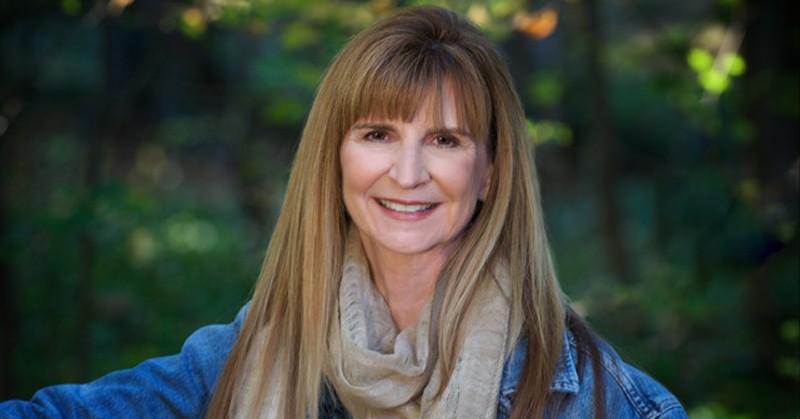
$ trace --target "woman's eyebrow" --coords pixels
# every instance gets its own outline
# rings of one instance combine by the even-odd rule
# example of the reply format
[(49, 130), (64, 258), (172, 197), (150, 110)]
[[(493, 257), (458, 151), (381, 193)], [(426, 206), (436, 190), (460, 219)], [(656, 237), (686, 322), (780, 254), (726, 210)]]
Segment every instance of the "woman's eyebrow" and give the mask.
[(450, 127), (452, 128), (444, 127), (434, 128), (426, 132), (427, 135), (439, 135), (446, 134), (462, 136), (471, 138), (471, 134), (468, 130), (458, 127)]
[[(468, 130), (458, 127), (436, 127), (426, 131), (426, 136), (439, 135), (457, 135), (471, 138), (471, 134)], [(396, 132), (397, 128), (393, 125), (389, 123), (376, 123), (367, 122), (363, 123), (358, 123), (352, 126), (351, 130), (362, 130), (366, 129), (379, 131)]]
[(393, 125), (384, 123), (358, 123), (353, 126), (350, 130), (359, 130), (368, 129), (373, 130), (394, 132), (397, 129)]

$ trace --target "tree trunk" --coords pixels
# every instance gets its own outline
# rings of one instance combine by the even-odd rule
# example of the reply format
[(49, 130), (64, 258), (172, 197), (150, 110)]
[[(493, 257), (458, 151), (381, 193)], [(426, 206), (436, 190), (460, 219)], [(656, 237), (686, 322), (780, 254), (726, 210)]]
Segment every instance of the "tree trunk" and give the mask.
[(585, 0), (586, 30), (588, 70), (587, 78), (589, 90), (589, 105), (590, 113), (589, 130), (591, 138), (591, 147), (597, 159), (597, 165), (595, 169), (598, 173), (597, 197), (599, 206), (598, 219), (601, 228), (605, 250), (613, 272), (622, 283), (629, 283), (633, 280), (625, 246), (625, 241), (619, 208), (616, 199), (616, 189), (618, 177), (616, 144), (612, 118), (608, 111), (609, 103), (606, 71), (602, 61), (603, 48), (602, 39), (602, 31), (597, 0)]
[[(744, 3), (741, 17), (747, 19), (742, 54), (748, 68), (742, 80), (745, 100), (744, 114), (754, 127), (755, 136), (741, 150), (740, 158), (742, 169), (740, 181), (754, 182), (758, 185), (756, 196), (745, 203), (749, 211), (758, 216), (763, 229), (774, 231), (779, 223), (792, 223), (796, 221), (797, 177), (790, 172), (792, 165), (798, 165), (798, 140), (791, 133), (798, 133), (797, 119), (782, 113), (776, 103), (797, 92), (786, 92), (781, 80), (789, 79), (783, 74), (796, 74), (800, 69), (796, 61), (797, 51), (794, 21), (798, 9), (795, 2), (758, 2), (751, 0)], [(759, 263), (747, 276), (746, 310), (755, 334), (758, 369), (778, 381), (774, 362), (780, 355), (781, 342), (777, 330), (784, 314), (775, 311), (775, 302), (769, 297), (778, 294), (769, 288), (774, 285), (769, 275), (770, 262), (775, 262), (772, 253), (784, 245), (775, 243), (775, 248), (765, 250)], [(786, 208), (786, 214), (776, 215), (779, 208)]]

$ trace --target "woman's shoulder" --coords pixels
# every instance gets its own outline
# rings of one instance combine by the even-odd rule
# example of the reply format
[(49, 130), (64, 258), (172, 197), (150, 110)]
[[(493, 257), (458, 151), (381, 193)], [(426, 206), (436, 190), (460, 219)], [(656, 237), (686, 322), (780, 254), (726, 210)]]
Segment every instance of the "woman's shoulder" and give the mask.
[[(598, 340), (596, 354), (588, 346), (579, 342), (572, 333), (566, 331), (562, 348), (562, 353), (551, 384), (554, 399), (549, 408), (555, 410), (558, 418), (586, 417), (588, 412), (592, 412), (595, 398), (595, 382), (600, 383), (608, 417), (623, 418), (629, 417), (644, 418), (686, 418), (686, 413), (680, 402), (662, 385), (642, 371), (623, 361), (613, 348), (606, 343)], [(527, 340), (522, 338), (513, 351), (504, 369), (498, 408), (498, 418), (505, 418), (510, 414), (512, 397), (517, 390), (517, 383), (527, 349)], [(599, 367), (600, 375), (595, 374), (595, 366)]]
[[(567, 333), (565, 341), (569, 348), (570, 357), (577, 358), (581, 352), (586, 360), (583, 371), (577, 370), (580, 377), (577, 394), (586, 395), (593, 393), (594, 382), (601, 378), (607, 409), (607, 413), (614, 417), (673, 418), (683, 418), (687, 416), (682, 405), (672, 393), (656, 380), (641, 370), (624, 361), (608, 343), (598, 339), (598, 346), (600, 358), (598, 364), (603, 372), (599, 378), (594, 372), (595, 363), (591, 362), (591, 351), (587, 348), (580, 345), (571, 333)], [(594, 397), (582, 397), (590, 401)]]

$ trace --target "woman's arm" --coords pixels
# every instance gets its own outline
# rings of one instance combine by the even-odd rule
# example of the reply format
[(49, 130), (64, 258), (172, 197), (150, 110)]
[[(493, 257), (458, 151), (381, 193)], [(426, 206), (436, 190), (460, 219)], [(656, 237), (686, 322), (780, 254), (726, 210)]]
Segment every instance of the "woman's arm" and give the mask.
[(214, 325), (203, 327), (192, 334), (185, 342), (180, 353), (171, 356), (149, 359), (130, 369), (113, 372), (89, 383), (56, 385), (39, 390), (30, 401), (14, 400), (0, 403), (0, 417), (93, 418), (128, 417), (189, 417), (198, 418), (203, 416), (206, 406), (227, 356), (237, 337), (248, 306), (242, 308), (233, 322), (226, 325)]

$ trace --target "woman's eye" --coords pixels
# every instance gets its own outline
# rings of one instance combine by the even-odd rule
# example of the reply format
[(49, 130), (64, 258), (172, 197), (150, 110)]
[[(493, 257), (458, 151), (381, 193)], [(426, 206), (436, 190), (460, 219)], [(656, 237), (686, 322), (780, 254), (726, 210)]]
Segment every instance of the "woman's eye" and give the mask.
[(438, 136), (433, 139), (433, 143), (438, 146), (443, 147), (455, 147), (459, 145), (459, 143), (457, 139), (453, 137), (447, 136)]
[(377, 142), (384, 141), (387, 139), (387, 135), (383, 132), (379, 131), (371, 131), (365, 135), (365, 139), (368, 141), (373, 141)]

